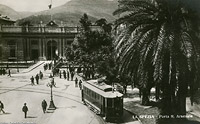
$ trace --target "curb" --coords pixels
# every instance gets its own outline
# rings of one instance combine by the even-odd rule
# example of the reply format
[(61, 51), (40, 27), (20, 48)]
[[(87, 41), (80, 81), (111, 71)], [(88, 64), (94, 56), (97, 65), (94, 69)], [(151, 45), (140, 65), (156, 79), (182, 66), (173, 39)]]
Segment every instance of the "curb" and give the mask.
[(135, 116), (135, 118), (140, 122), (138, 123), (143, 124), (136, 114), (127, 109), (128, 108), (123, 107), (123, 109)]
[(25, 72), (21, 72), (23, 73), (27, 73), (33, 70), (41, 65), (45, 63), (46, 62), (43, 62), (41, 63), (29, 70)]

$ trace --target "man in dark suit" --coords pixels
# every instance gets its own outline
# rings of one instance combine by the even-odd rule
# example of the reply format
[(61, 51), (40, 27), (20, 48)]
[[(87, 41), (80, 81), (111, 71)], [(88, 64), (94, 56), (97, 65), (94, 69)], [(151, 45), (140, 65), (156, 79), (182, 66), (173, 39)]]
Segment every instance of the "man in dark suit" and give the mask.
[(23, 113), (24, 111), (25, 117), (26, 118), (27, 118), (28, 106), (27, 108), (26, 103), (24, 103), (24, 105), (22, 109)]
[(42, 102), (42, 107), (44, 114), (46, 112), (47, 104), (47, 103), (44, 99)]

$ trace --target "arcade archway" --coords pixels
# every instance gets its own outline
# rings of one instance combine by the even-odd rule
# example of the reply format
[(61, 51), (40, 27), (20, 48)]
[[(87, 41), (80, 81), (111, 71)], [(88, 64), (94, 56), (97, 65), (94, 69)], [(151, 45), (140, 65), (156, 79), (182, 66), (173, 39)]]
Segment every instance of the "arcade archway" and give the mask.
[(53, 40), (49, 40), (51, 41), (48, 41), (47, 46), (47, 60), (52, 60), (56, 58), (57, 44), (57, 42)]

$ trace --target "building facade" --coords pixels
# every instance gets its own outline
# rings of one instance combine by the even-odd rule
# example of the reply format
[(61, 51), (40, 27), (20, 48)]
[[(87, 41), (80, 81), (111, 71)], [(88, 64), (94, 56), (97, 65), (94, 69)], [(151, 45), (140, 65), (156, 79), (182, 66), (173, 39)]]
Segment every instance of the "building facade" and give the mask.
[(79, 27), (67, 27), (55, 25), (53, 22), (49, 22), (49, 24), (45, 25), (32, 26), (26, 25), (22, 26), (6, 25), (0, 25), (0, 57), (2, 61), (12, 61), (19, 60), (17, 61), (24, 60), (51, 60), (58, 56), (59, 57), (64, 57), (65, 55), (65, 48), (71, 44), (79, 31)]

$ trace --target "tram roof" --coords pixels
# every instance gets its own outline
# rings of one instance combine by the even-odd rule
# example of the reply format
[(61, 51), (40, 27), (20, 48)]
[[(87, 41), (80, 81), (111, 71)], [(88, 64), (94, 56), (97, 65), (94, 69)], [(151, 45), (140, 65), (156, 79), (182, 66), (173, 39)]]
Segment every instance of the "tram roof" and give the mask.
[(121, 97), (124, 95), (120, 93), (118, 91), (114, 91), (113, 93), (112, 88), (113, 87), (104, 83), (100, 83), (100, 85), (97, 80), (90, 80), (88, 81), (83, 83), (84, 86), (101, 95), (104, 97), (109, 98)]

